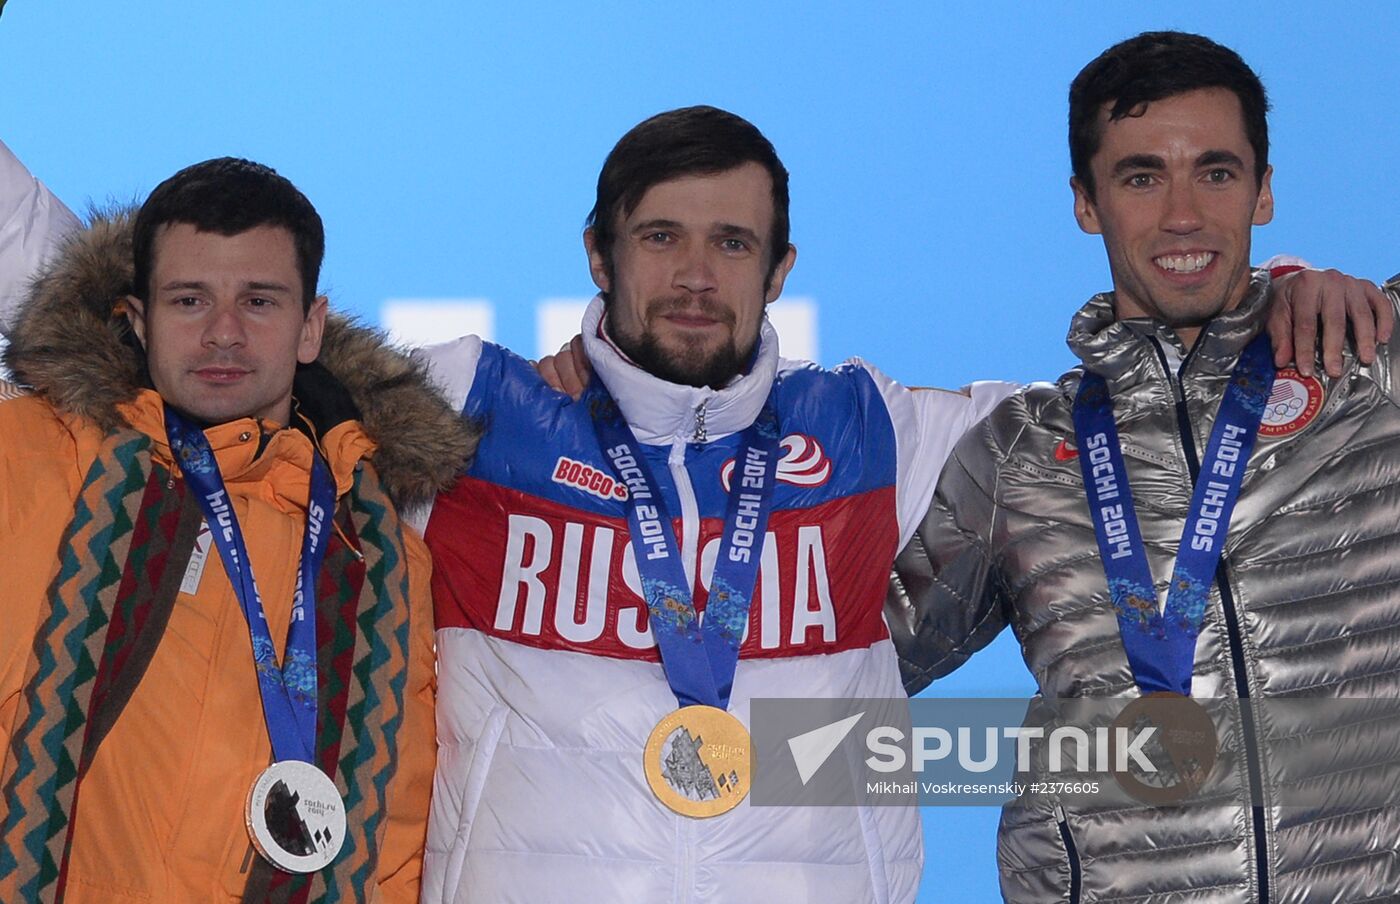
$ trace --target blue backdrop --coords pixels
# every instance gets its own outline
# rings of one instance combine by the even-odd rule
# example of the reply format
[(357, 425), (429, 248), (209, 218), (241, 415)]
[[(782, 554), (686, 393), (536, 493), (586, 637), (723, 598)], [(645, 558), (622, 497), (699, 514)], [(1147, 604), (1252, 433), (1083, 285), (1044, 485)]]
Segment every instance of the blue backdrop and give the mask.
[[(1256, 261), (1281, 250), (1381, 280), (1400, 269), (1397, 186), (1400, 4), (1043, 3), (719, 4), (472, 2), (361, 3), (8, 0), (0, 25), (0, 137), (74, 207), (137, 199), (179, 167), (210, 156), (237, 154), (270, 163), (303, 187), (327, 220), (329, 249), (323, 280), (336, 305), (376, 320), (391, 299), (470, 299), (463, 322), (486, 323), (497, 339), (532, 355), (549, 321), (547, 302), (592, 294), (579, 235), (602, 158), (625, 129), (658, 110), (701, 102), (727, 107), (758, 123), (792, 170), (792, 232), (801, 252), (787, 294), (811, 301), (796, 320), (823, 363), (860, 353), (908, 383), (953, 386), (979, 377), (1051, 378), (1072, 363), (1062, 341), (1069, 315), (1089, 294), (1109, 286), (1101, 241), (1079, 233), (1072, 220), (1065, 133), (1067, 84), (1103, 47), (1139, 31), (1167, 27), (1201, 31), (1236, 48), (1262, 75), (1271, 93), (1276, 220), (1255, 234)], [(927, 809), (925, 900), (995, 900), (995, 809)], [(952, 696), (1024, 694), (1034, 689), (1013, 638), (1006, 636), (930, 693)]]

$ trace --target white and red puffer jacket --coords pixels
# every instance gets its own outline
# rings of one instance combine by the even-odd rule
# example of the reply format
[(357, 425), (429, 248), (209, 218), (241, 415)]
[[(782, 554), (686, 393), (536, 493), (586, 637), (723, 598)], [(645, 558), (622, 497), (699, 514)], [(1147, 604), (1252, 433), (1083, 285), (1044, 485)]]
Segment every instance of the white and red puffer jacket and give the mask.
[[(440, 748), (425, 866), (425, 903), (774, 901), (911, 902), (923, 868), (919, 814), (914, 808), (754, 807), (747, 801), (728, 814), (700, 821), (676, 815), (653, 798), (642, 772), (642, 749), (654, 725), (676, 706), (647, 623), (620, 490), (614, 488), (585, 406), (549, 389), (527, 362), (496, 346), (471, 337), (421, 352), (450, 401), (487, 428), (474, 463), (451, 492), (438, 497), (425, 530), (433, 557), (439, 667), (438, 730)], [(725, 475), (742, 432), (773, 391), (784, 448), (749, 626), (735, 674), (730, 709), (747, 726), (751, 697), (897, 697), (903, 694), (895, 653), (882, 613), (892, 563), (927, 508), (939, 470), (956, 440), (1013, 388), (980, 383), (968, 394), (907, 390), (858, 360), (828, 372), (808, 363), (779, 361), (775, 332), (766, 323), (754, 367), (721, 391), (665, 383), (629, 363), (601, 332), (602, 301), (594, 300), (583, 326), (589, 360), (620, 406), (643, 448), (673, 516), (687, 572), (702, 606), (718, 546), (726, 499)]]

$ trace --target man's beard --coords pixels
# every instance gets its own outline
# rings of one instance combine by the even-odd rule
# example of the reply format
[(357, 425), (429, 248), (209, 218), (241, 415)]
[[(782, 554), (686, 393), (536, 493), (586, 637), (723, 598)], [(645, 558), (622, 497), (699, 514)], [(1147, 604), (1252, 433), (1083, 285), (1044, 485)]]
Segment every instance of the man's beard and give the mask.
[(605, 322), (608, 334), (620, 350), (637, 365), (652, 375), (669, 382), (698, 387), (707, 386), (719, 391), (744, 370), (754, 347), (742, 350), (737, 347), (732, 330), (729, 340), (716, 349), (708, 350), (699, 336), (694, 340), (680, 339), (681, 348), (665, 349), (648, 324), (672, 311), (698, 310), (706, 316), (734, 325), (734, 316), (727, 308), (705, 300), (693, 302), (683, 298), (663, 298), (649, 301), (638, 334), (630, 335), (619, 327), (614, 305), (610, 304), (605, 307)]

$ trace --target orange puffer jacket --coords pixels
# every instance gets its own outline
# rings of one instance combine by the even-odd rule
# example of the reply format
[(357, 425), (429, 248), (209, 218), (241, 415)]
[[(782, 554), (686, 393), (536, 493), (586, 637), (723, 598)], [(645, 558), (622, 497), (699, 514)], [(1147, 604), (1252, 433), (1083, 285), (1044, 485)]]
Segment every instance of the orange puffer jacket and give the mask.
[[(258, 862), (244, 824), (245, 799), (256, 776), (271, 760), (246, 621), (206, 530), (196, 544), (163, 632), (137, 685), (102, 741), (81, 783), (62, 895), (66, 903), (264, 901), (263, 892), (249, 893), (249, 872)], [(113, 428), (129, 427), (151, 439), (150, 456), (157, 466), (171, 467), (161, 398), (133, 383), (115, 322), (99, 317), (62, 316), (69, 306), (90, 311), (115, 295), (92, 289), (93, 279), (51, 277), (40, 284), (12, 334), (5, 362), (36, 394), (21, 394), (0, 383), (0, 787), (0, 829), (11, 811), (25, 804), (12, 741), (29, 707), (25, 685), (33, 681), (36, 633), (48, 615), (59, 555), (85, 477)], [(206, 430), (242, 530), (279, 658), (290, 615), (309, 490), (312, 437), (316, 433), (341, 497), (348, 493), (363, 462), (371, 460), (389, 497), (404, 505), (421, 501), (452, 475), (468, 455), (471, 437), (407, 362), (366, 331), (338, 323), (328, 329), (318, 386), (334, 386), (343, 395), (330, 418), (307, 418), (307, 429), (279, 428), (246, 418)], [(395, 533), (408, 561), (408, 661), (394, 663), (403, 688), (395, 758), (389, 765), (373, 880), (358, 887), (311, 895), (311, 899), (416, 902), (435, 754), (433, 718), (434, 679), (428, 554), (419, 537), (389, 514), (381, 527)], [(93, 276), (91, 260), (122, 261), (125, 226), (100, 224), (56, 263), (60, 276)], [(371, 718), (351, 706), (345, 730), (350, 737), (350, 720)], [(305, 411), (305, 391), (298, 381), (298, 405)], [(51, 354), (53, 342), (64, 344), (67, 353)], [(105, 357), (121, 364), (104, 372)]]

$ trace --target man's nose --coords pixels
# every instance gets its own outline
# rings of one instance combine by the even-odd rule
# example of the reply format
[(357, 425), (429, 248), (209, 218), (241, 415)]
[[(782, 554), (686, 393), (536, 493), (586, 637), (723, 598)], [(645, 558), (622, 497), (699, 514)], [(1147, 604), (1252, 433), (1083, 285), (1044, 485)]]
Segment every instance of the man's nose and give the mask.
[(1167, 187), (1166, 202), (1162, 212), (1161, 228), (1165, 231), (1178, 235), (1188, 235), (1202, 228), (1204, 224), (1201, 205), (1197, 187), (1192, 181), (1173, 180)]
[(682, 259), (673, 277), (673, 286), (695, 294), (700, 294), (715, 290), (717, 286), (717, 277), (710, 258), (709, 249), (702, 245), (696, 245), (684, 249)]
[(232, 304), (216, 303), (204, 326), (203, 343), (207, 347), (225, 348), (238, 347), (246, 344), (246, 332), (241, 313), (237, 306)]

